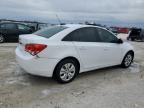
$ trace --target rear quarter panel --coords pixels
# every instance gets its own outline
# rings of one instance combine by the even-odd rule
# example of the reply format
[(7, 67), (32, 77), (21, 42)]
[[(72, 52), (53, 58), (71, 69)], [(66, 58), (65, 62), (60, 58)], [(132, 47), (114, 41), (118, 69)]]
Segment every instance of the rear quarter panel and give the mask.
[(60, 41), (58, 42), (54, 42), (50, 41), (51, 42), (48, 42), (47, 46), (48, 44), (48, 46), (45, 50), (38, 55), (41, 57), (52, 59), (57, 59), (57, 63), (58, 63), (63, 59), (68, 57), (72, 57), (76, 58), (79, 62), (81, 66), (81, 70), (83, 66), (81, 61), (79, 55), (78, 55), (73, 43), (74, 42), (64, 42)]

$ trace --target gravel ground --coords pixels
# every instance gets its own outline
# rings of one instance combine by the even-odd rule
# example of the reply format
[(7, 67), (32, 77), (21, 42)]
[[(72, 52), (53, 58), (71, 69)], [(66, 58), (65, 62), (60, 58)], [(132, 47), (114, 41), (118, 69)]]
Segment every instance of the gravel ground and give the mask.
[(136, 50), (136, 54), (134, 62), (131, 67), (127, 69), (123, 69), (119, 67), (113, 67), (105, 69), (97, 70), (90, 72), (81, 74), (71, 83), (63, 85), (57, 83), (50, 78), (38, 77), (30, 75), (26, 73), (18, 67), (15, 60), (15, 56), (14, 52), (16, 44), (14, 43), (4, 44), (0, 44), (0, 108), (144, 108), (144, 43), (140, 42), (134, 42), (132, 43)]

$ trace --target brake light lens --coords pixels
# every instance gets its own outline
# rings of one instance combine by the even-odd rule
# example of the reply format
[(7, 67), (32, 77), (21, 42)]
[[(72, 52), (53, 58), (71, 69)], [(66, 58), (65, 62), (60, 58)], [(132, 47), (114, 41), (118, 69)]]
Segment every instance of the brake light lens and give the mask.
[(47, 46), (48, 45), (40, 44), (26, 44), (25, 47), (25, 51), (30, 53), (30, 54), (34, 56), (35, 55), (36, 55), (46, 48)]

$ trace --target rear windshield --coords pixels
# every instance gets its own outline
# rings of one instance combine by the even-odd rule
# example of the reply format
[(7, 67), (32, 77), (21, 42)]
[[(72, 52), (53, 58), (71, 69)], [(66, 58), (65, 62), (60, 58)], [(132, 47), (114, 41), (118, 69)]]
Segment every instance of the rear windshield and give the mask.
[(47, 38), (49, 38), (58, 33), (62, 31), (68, 27), (62, 26), (54, 26), (52, 27), (46, 28), (38, 31), (34, 33), (33, 34), (41, 36)]

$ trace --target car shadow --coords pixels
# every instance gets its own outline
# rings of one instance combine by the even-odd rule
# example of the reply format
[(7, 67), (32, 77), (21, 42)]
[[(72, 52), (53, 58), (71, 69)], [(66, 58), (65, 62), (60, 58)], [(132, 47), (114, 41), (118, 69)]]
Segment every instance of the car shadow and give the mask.
[[(30, 84), (34, 86), (37, 85), (42, 85), (40, 86), (45, 85), (50, 85), (48, 86), (52, 85), (50, 86), (55, 85), (59, 85), (59, 83), (58, 83), (52, 78), (47, 77), (39, 76), (28, 74), (26, 72), (26, 75), (24, 77), (26, 81), (30, 83)], [(77, 76), (75, 80), (78, 81), (84, 78), (88, 78), (92, 76), (100, 77), (99, 76), (100, 74), (104, 75), (108, 73), (120, 72), (118, 71), (123, 68), (120, 67), (118, 66), (112, 66), (114, 67), (109, 67), (95, 70), (82, 73), (79, 74), (78, 77)]]
[(133, 41), (129, 41), (132, 42), (144, 42), (144, 41), (140, 40), (137, 40)]
[(54, 85), (58, 83), (52, 78), (48, 77), (39, 76), (28, 74), (26, 75), (28, 76), (26, 76), (29, 82), (33, 85), (36, 85), (34, 84), (38, 85), (39, 84), (41, 85), (52, 84), (50, 85), (54, 84)]
[(110, 66), (112, 67), (108, 67), (94, 70), (85, 72), (79, 74), (79, 77), (92, 76), (98, 74), (104, 74), (114, 72), (118, 72), (118, 70), (122, 70), (124, 69), (119, 66)]

